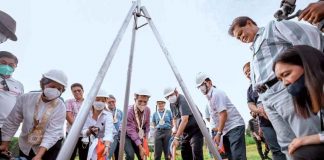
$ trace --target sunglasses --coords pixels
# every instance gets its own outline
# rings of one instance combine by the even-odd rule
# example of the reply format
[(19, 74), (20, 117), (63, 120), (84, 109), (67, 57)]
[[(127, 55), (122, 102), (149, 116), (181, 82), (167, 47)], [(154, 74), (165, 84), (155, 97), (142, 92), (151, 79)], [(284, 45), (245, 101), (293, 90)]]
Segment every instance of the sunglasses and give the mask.
[(3, 87), (3, 90), (8, 91), (9, 91), (9, 89), (8, 84), (7, 84), (5, 79), (4, 79), (0, 82)]

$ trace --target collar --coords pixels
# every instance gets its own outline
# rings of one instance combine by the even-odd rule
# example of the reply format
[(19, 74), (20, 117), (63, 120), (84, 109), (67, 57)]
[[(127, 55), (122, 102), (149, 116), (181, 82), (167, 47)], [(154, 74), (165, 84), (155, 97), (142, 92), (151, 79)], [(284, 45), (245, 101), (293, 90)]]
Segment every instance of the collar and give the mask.
[(165, 107), (161, 112), (158, 108), (158, 112), (160, 112), (160, 113), (165, 111)]
[(3, 79), (7, 79), (11, 78), (11, 75), (0, 75), (1, 78)]
[(252, 43), (250, 47), (250, 50), (254, 51), (252, 50), (254, 50), (254, 46), (256, 42), (256, 41), (261, 34), (263, 34), (263, 33), (265, 29), (264, 27), (260, 27), (254, 38)]
[(210, 90), (208, 92), (206, 96), (209, 101), (212, 97), (212, 95), (214, 87), (212, 86)]

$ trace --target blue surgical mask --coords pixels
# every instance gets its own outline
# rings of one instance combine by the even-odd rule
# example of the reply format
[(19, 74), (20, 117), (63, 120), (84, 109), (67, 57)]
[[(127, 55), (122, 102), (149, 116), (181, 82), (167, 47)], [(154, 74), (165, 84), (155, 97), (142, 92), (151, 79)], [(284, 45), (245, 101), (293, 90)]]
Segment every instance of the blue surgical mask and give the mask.
[(3, 75), (7, 76), (8, 75), (12, 75), (13, 71), (14, 73), (14, 68), (8, 65), (6, 65), (0, 64), (0, 74)]
[(302, 76), (293, 83), (288, 86), (287, 89), (287, 90), (291, 95), (295, 97), (299, 97), (304, 96), (307, 92), (307, 90), (305, 84), (305, 79), (303, 74)]

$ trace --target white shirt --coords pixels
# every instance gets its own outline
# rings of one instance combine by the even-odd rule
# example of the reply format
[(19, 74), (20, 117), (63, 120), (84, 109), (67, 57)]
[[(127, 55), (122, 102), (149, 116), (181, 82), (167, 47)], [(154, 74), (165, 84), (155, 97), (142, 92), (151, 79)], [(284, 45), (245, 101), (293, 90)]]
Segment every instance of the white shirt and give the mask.
[(225, 110), (227, 111), (227, 118), (223, 131), (222, 131), (224, 135), (232, 129), (239, 126), (244, 126), (245, 124), (243, 119), (240, 114), (227, 96), (223, 91), (213, 87), (208, 93), (207, 96), (209, 102), (211, 117), (214, 120), (211, 120), (212, 126), (217, 126), (219, 119), (219, 113)]
[(103, 138), (104, 141), (108, 141), (112, 143), (113, 141), (113, 133), (117, 131), (116, 130), (113, 124), (113, 117), (111, 112), (103, 110), (98, 117), (97, 120), (96, 120), (92, 118), (93, 114), (92, 110), (91, 110), (83, 127), (82, 131), (82, 135), (83, 137), (87, 137), (86, 132), (87, 132), (89, 127), (92, 126), (98, 127), (99, 129), (98, 137), (101, 138)]
[[(3, 124), (13, 108), (16, 102), (16, 97), (22, 94), (23, 94), (24, 90), (23, 85), (18, 81), (12, 78), (5, 79), (10, 91), (6, 91), (3, 89), (3, 85), (0, 84), (0, 128), (2, 128)], [(1, 76), (0, 77), (0, 82), (3, 80)]]
[[(45, 132), (40, 146), (32, 146), (27, 143), (27, 137), (28, 133), (32, 130), (33, 126), (33, 119), (35, 107), (39, 97), (43, 93), (30, 92), (21, 96), (17, 98), (17, 101), (12, 111), (9, 115), (3, 126), (2, 131), (2, 141), (10, 141), (14, 135), (18, 128), (21, 122), (23, 122), (21, 133), (19, 137), (19, 148), (24, 154), (29, 155), (30, 150), (33, 149), (34, 153), (37, 153), (38, 148), (41, 146), (47, 148), (45, 149), (50, 149), (54, 144), (64, 136), (63, 129), (65, 119), (66, 115), (66, 109), (63, 101), (59, 99), (57, 105), (53, 110), (51, 114), (48, 119), (48, 121), (45, 128)], [(45, 110), (45, 103), (41, 101), (39, 108), (39, 113), (37, 118), (40, 119), (43, 114)]]

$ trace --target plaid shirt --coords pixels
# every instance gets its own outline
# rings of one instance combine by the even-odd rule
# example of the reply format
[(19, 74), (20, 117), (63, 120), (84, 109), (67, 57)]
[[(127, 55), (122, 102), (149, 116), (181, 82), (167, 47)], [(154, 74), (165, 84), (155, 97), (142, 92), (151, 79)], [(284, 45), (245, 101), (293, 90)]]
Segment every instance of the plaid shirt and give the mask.
[(274, 61), (277, 56), (287, 49), (294, 45), (308, 45), (323, 51), (324, 38), (320, 31), (316, 28), (312, 26), (296, 22), (283, 20), (279, 22), (275, 21), (271, 21), (267, 26), (260, 28), (256, 35), (253, 43), (251, 46), (251, 50), (253, 51), (253, 55), (251, 63), (251, 78), (254, 91), (258, 86), (262, 85), (266, 82), (275, 78), (275, 74), (272, 70), (272, 66)]

